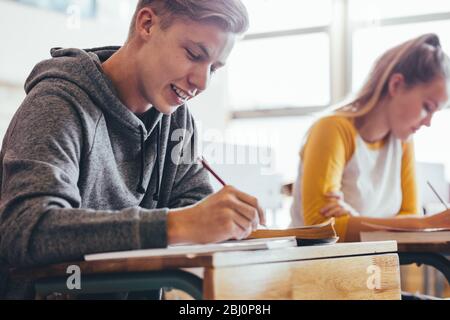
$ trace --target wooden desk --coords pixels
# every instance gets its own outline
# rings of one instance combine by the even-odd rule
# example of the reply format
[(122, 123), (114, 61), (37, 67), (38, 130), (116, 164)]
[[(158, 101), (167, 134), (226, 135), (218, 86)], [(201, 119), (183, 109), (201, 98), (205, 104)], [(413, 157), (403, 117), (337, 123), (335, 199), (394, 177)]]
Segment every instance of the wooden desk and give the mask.
[(448, 258), (450, 255), (450, 242), (444, 242), (440, 243), (398, 243), (398, 249), (400, 264), (404, 265), (411, 264), (415, 264), (419, 265), (423, 264), (432, 266), (441, 272), (446, 278), (448, 283), (450, 283), (450, 261)]
[[(149, 290), (161, 287), (171, 287), (183, 290), (196, 298), (213, 299), (400, 299), (400, 283), (399, 264), (396, 241), (347, 243), (331, 245), (287, 248), (281, 249), (234, 252), (220, 252), (190, 256), (176, 256), (66, 263), (33, 270), (15, 270), (12, 276), (31, 279), (35, 284), (37, 298), (42, 298), (54, 291), (71, 294)], [(69, 265), (78, 265), (81, 270), (81, 290), (68, 290), (66, 285), (67, 275), (66, 270)], [(199, 267), (203, 274), (203, 279), (180, 269)]]

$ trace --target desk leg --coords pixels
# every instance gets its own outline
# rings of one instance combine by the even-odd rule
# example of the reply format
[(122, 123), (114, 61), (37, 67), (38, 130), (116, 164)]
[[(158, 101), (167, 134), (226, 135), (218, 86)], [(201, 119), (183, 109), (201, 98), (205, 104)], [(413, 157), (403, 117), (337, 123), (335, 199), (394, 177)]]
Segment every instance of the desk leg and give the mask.
[(180, 270), (166, 270), (162, 271), (155, 271), (139, 273), (123, 273), (90, 275), (86, 275), (81, 278), (81, 289), (68, 289), (66, 282), (67, 278), (52, 278), (39, 280), (35, 282), (35, 294), (36, 298), (40, 299), (54, 292), (71, 295), (109, 293), (132, 292), (139, 292), (159, 289), (165, 287), (175, 288), (186, 292), (196, 299), (203, 299), (203, 293), (202, 289), (203, 285), (202, 279), (190, 273)]
[(429, 253), (399, 252), (399, 259), (401, 265), (414, 264), (414, 263), (420, 266), (422, 264), (429, 265), (435, 268), (441, 272), (446, 278), (448, 283), (450, 283), (450, 261), (444, 256), (439, 254), (433, 253)]

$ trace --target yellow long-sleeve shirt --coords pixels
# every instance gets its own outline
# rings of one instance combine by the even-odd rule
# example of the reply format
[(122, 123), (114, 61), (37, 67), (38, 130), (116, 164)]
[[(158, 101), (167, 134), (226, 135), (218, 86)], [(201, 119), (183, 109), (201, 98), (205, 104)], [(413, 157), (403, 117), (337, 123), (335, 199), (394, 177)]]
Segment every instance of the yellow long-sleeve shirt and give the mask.
[[(360, 137), (351, 119), (341, 116), (334, 115), (325, 117), (316, 122), (311, 129), (302, 153), (301, 158), (298, 178), (294, 186), (294, 201), (291, 211), (293, 226), (303, 224), (308, 225), (320, 223), (327, 219), (318, 212), (327, 202), (325, 194), (332, 191), (342, 191), (345, 201), (349, 204), (362, 216), (386, 218), (404, 214), (414, 214), (418, 213), (413, 144), (412, 142), (402, 142), (390, 135), (385, 140), (374, 143), (367, 143)], [(349, 216), (344, 216), (336, 219), (337, 234), (344, 240)]]

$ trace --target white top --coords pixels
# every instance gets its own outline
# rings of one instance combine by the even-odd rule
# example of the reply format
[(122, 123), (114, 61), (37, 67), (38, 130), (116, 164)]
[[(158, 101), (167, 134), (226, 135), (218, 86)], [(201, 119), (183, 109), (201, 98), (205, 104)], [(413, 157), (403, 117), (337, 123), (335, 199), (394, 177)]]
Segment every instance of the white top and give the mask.
[[(353, 207), (361, 216), (385, 218), (397, 215), (400, 210), (402, 201), (401, 170), (403, 149), (402, 151), (402, 142), (391, 135), (383, 146), (379, 149), (370, 148), (358, 134), (355, 138), (355, 147), (353, 155), (350, 160), (345, 166), (343, 173), (341, 191), (344, 196), (344, 201)], [(301, 201), (301, 180), (303, 169), (300, 161), (298, 177), (294, 185), (293, 196), (293, 203), (291, 209), (292, 227), (304, 225)]]

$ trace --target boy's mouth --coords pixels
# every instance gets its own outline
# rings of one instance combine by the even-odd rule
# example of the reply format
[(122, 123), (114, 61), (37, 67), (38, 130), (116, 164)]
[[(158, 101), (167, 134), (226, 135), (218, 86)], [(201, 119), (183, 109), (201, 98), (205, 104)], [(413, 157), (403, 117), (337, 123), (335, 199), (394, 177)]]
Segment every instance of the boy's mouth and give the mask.
[(170, 85), (172, 89), (178, 97), (184, 101), (185, 101), (193, 97), (192, 95), (180, 88), (172, 84)]

